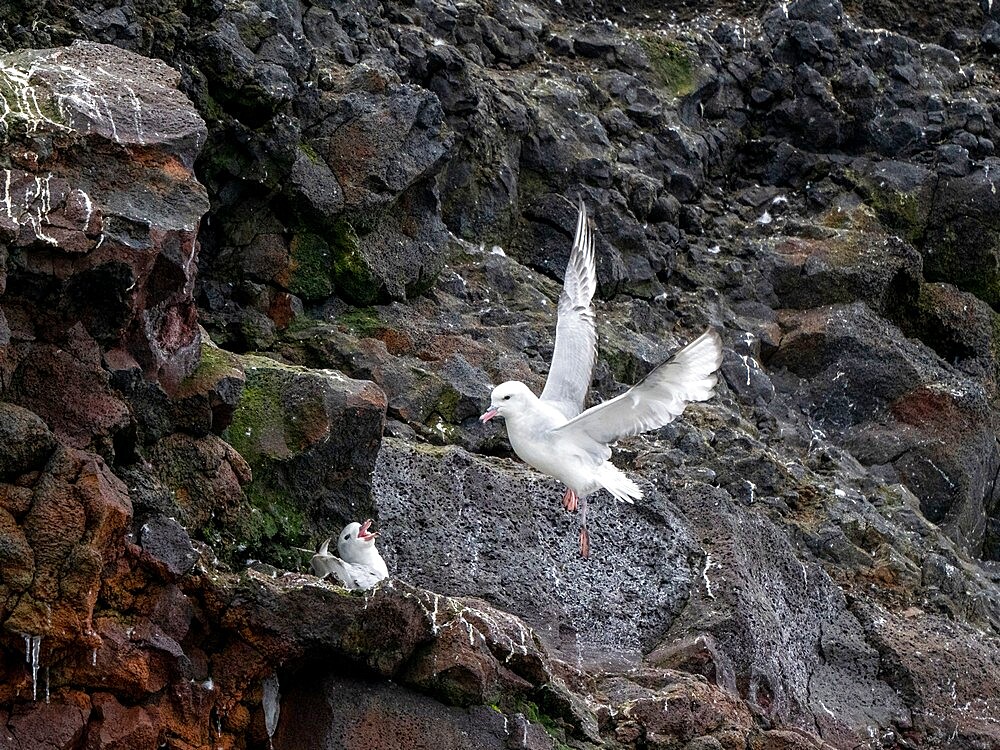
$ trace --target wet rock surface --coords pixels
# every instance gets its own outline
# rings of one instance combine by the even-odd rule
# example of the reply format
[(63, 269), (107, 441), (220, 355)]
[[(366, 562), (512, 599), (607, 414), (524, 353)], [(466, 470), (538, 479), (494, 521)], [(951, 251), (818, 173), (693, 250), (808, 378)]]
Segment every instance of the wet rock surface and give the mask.
[[(999, 452), (996, 438), (999, 274), (997, 8), (975, 3), (632, 4), (278, 2), (13, 6), (0, 9), (0, 79), (3, 200), (0, 218), (0, 719), (13, 747), (228, 748), (288, 747), (593, 748), (987, 748), (1000, 744)], [(559, 507), (560, 487), (514, 461), (501, 427), (478, 424), (492, 384), (516, 377), (539, 390), (552, 352), (554, 315), (579, 197), (595, 219), (600, 350), (591, 399), (611, 398), (711, 324), (727, 343), (718, 396), (657, 433), (620, 442), (616, 458), (647, 494), (636, 506), (592, 499), (592, 559), (576, 557), (576, 519)], [(345, 523), (374, 516), (393, 579), (365, 595), (350, 595), (305, 573), (311, 549)]]

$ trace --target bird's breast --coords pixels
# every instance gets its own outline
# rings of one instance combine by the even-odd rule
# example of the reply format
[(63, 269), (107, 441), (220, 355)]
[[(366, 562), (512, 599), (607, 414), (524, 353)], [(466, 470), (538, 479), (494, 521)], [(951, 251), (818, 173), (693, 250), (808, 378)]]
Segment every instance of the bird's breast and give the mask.
[(508, 428), (508, 436), (512, 447), (520, 459), (538, 471), (557, 479), (577, 491), (585, 493), (592, 490), (594, 466), (591, 458), (549, 431), (531, 432)]

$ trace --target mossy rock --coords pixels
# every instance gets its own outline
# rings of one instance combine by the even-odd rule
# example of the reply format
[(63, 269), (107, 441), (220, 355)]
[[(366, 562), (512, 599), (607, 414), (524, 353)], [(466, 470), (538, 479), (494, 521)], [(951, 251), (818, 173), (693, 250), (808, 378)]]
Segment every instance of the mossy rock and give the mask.
[(773, 288), (782, 306), (799, 309), (862, 301), (874, 309), (896, 319), (904, 316), (916, 299), (921, 278), (922, 258), (913, 247), (898, 237), (885, 232), (872, 215), (869, 206), (859, 205), (831, 215), (851, 226), (819, 239), (784, 238), (776, 243), (771, 254), (773, 262), (771, 277)]
[(532, 700), (514, 700), (511, 710), (522, 714), (530, 723), (541, 726), (549, 736), (553, 743), (554, 750), (571, 750), (571, 746), (567, 744), (569, 734), (567, 725), (562, 720), (549, 715)]
[(864, 170), (847, 170), (845, 175), (885, 227), (899, 234), (904, 239), (917, 247), (923, 243), (926, 232), (933, 199), (933, 173), (919, 166), (890, 162), (888, 166), (865, 166)]
[[(14, 123), (22, 124), (25, 130), (35, 130), (38, 126), (47, 124), (56, 128), (69, 126), (64, 120), (50, 93), (44, 84), (40, 87), (31, 84), (26, 72), (34, 65), (34, 53), (12, 55), (4, 65), (4, 69), (0, 70), (0, 98), (4, 101), (7, 114), (4, 120), (8, 128)], [(18, 73), (25, 75), (25, 83), (18, 79), (16, 74), (7, 73), (12, 69), (17, 69)], [(25, 93), (29, 87), (33, 89), (32, 95)]]
[(260, 559), (284, 569), (293, 570), (301, 568), (306, 561), (302, 553), (295, 548), (316, 548), (317, 537), (310, 533), (308, 516), (295, 501), (291, 493), (268, 486), (268, 482), (253, 482), (246, 489), (247, 500), (233, 515), (229, 523), (234, 542), (230, 547), (230, 563), (240, 568), (247, 561), (241, 557)]
[(181, 382), (179, 389), (182, 395), (191, 392), (200, 392), (225, 378), (231, 377), (243, 379), (243, 371), (237, 355), (219, 348), (213, 344), (207, 335), (203, 333), (201, 342), (199, 363), (195, 370)]
[(988, 222), (968, 217), (954, 220), (952, 226), (940, 227), (929, 238), (923, 249), (925, 270), (928, 280), (949, 282), (962, 289), (971, 293), (996, 309), (1000, 309), (1000, 219), (992, 227)]
[(345, 327), (358, 338), (372, 338), (388, 326), (379, 318), (377, 310), (371, 307), (363, 307), (354, 309), (336, 316), (335, 320), (338, 325)]
[(289, 291), (307, 301), (315, 301), (327, 298), (333, 293), (333, 281), (331, 277), (332, 259), (335, 251), (324, 238), (315, 234), (303, 232), (294, 235), (290, 244)]
[(685, 96), (695, 90), (695, 62), (694, 57), (687, 47), (678, 41), (658, 34), (648, 33), (640, 36), (639, 41), (645, 52), (652, 70), (662, 87), (675, 96)]
[(347, 522), (374, 515), (369, 480), (380, 444), (386, 406), (384, 394), (372, 383), (350, 379), (332, 370), (310, 370), (257, 355), (240, 356), (247, 382), (229, 428), (222, 437), (240, 453), (253, 470), (253, 481), (243, 488), (247, 501), (230, 513), (224, 535), (229, 537), (225, 545), (242, 558), (256, 558), (281, 567), (298, 567), (306, 562), (296, 547), (313, 547), (323, 538), (335, 533)]
[(361, 250), (359, 237), (352, 224), (344, 219), (335, 223), (327, 237), (311, 232), (299, 232), (293, 236), (290, 247), (289, 291), (307, 301), (320, 301), (336, 293), (355, 304), (369, 305), (379, 297), (380, 283), (371, 270)]
[[(314, 393), (315, 398), (306, 400), (296, 388), (294, 381), (301, 378), (310, 379), (321, 374), (256, 355), (246, 355), (240, 358), (248, 379), (231, 425), (223, 437), (253, 466), (263, 458), (283, 460), (307, 448), (328, 425), (319, 393)], [(297, 392), (297, 403), (291, 406), (286, 398), (290, 392)]]
[(336, 223), (331, 243), (334, 251), (331, 272), (333, 281), (338, 292), (352, 302), (359, 305), (369, 305), (378, 298), (380, 285), (368, 265), (361, 250), (359, 236), (350, 222), (344, 220)]

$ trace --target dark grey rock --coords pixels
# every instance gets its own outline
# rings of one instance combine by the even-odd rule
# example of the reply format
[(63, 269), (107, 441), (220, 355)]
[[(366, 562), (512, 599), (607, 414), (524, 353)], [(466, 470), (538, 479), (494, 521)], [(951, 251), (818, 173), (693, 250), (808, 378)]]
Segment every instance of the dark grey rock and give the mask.
[[(590, 506), (591, 560), (579, 558), (576, 518), (561, 509), (562, 486), (519, 465), (490, 461), (455, 448), (429, 448), (386, 440), (380, 453), (372, 487), (383, 525), (385, 555), (392, 574), (445, 593), (462, 591), (526, 618), (546, 643), (569, 659), (632, 659), (662, 638), (662, 612), (678, 612), (696, 578), (691, 562), (694, 541), (683, 529), (680, 520), (668, 505), (652, 497), (638, 506), (623, 505), (604, 495), (593, 498)], [(614, 592), (610, 607), (607, 592)]]
[(982, 167), (965, 176), (942, 180), (938, 186), (933, 210), (930, 216), (924, 253), (928, 280), (949, 282), (964, 290), (971, 292), (987, 303), (995, 306), (1000, 303), (1000, 223), (1000, 197), (996, 183), (1000, 160), (990, 159)]
[(28, 410), (13, 404), (0, 402), (0, 476), (10, 478), (41, 467), (48, 459), (56, 447), (56, 441), (50, 430), (39, 416)]
[(183, 576), (191, 570), (198, 558), (198, 554), (193, 548), (188, 533), (175, 519), (162, 516), (157, 516), (149, 519), (144, 523), (140, 531), (139, 541), (144, 551), (163, 564), (170, 573), (176, 576)]

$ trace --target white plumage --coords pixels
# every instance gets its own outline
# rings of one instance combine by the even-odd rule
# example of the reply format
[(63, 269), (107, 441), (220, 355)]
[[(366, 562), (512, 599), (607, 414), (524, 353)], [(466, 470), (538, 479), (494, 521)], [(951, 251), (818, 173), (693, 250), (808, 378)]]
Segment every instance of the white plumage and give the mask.
[(374, 541), (378, 534), (369, 532), (372, 522), (369, 518), (364, 524), (352, 523), (344, 527), (338, 538), (338, 550), (340, 557), (329, 553), (329, 545), (333, 538), (326, 539), (311, 560), (311, 566), (315, 574), (322, 578), (333, 574), (346, 589), (369, 589), (388, 576), (388, 567), (375, 546)]
[(540, 398), (520, 381), (509, 381), (496, 387), (491, 394), (491, 408), (480, 418), (484, 423), (497, 416), (505, 417), (510, 444), (519, 457), (534, 468), (563, 482), (568, 487), (563, 504), (571, 511), (582, 503), (581, 552), (586, 556), (589, 550), (585, 497), (603, 487), (618, 499), (630, 502), (643, 496), (640, 488), (608, 460), (613, 453), (609, 445), (619, 439), (662, 427), (680, 415), (689, 402), (707, 400), (712, 396), (722, 358), (722, 343), (718, 334), (710, 328), (621, 395), (582, 412), (596, 359), (596, 329), (591, 301), (596, 288), (593, 238), (585, 206), (580, 203), (575, 237), (558, 306), (555, 348), (547, 380)]

